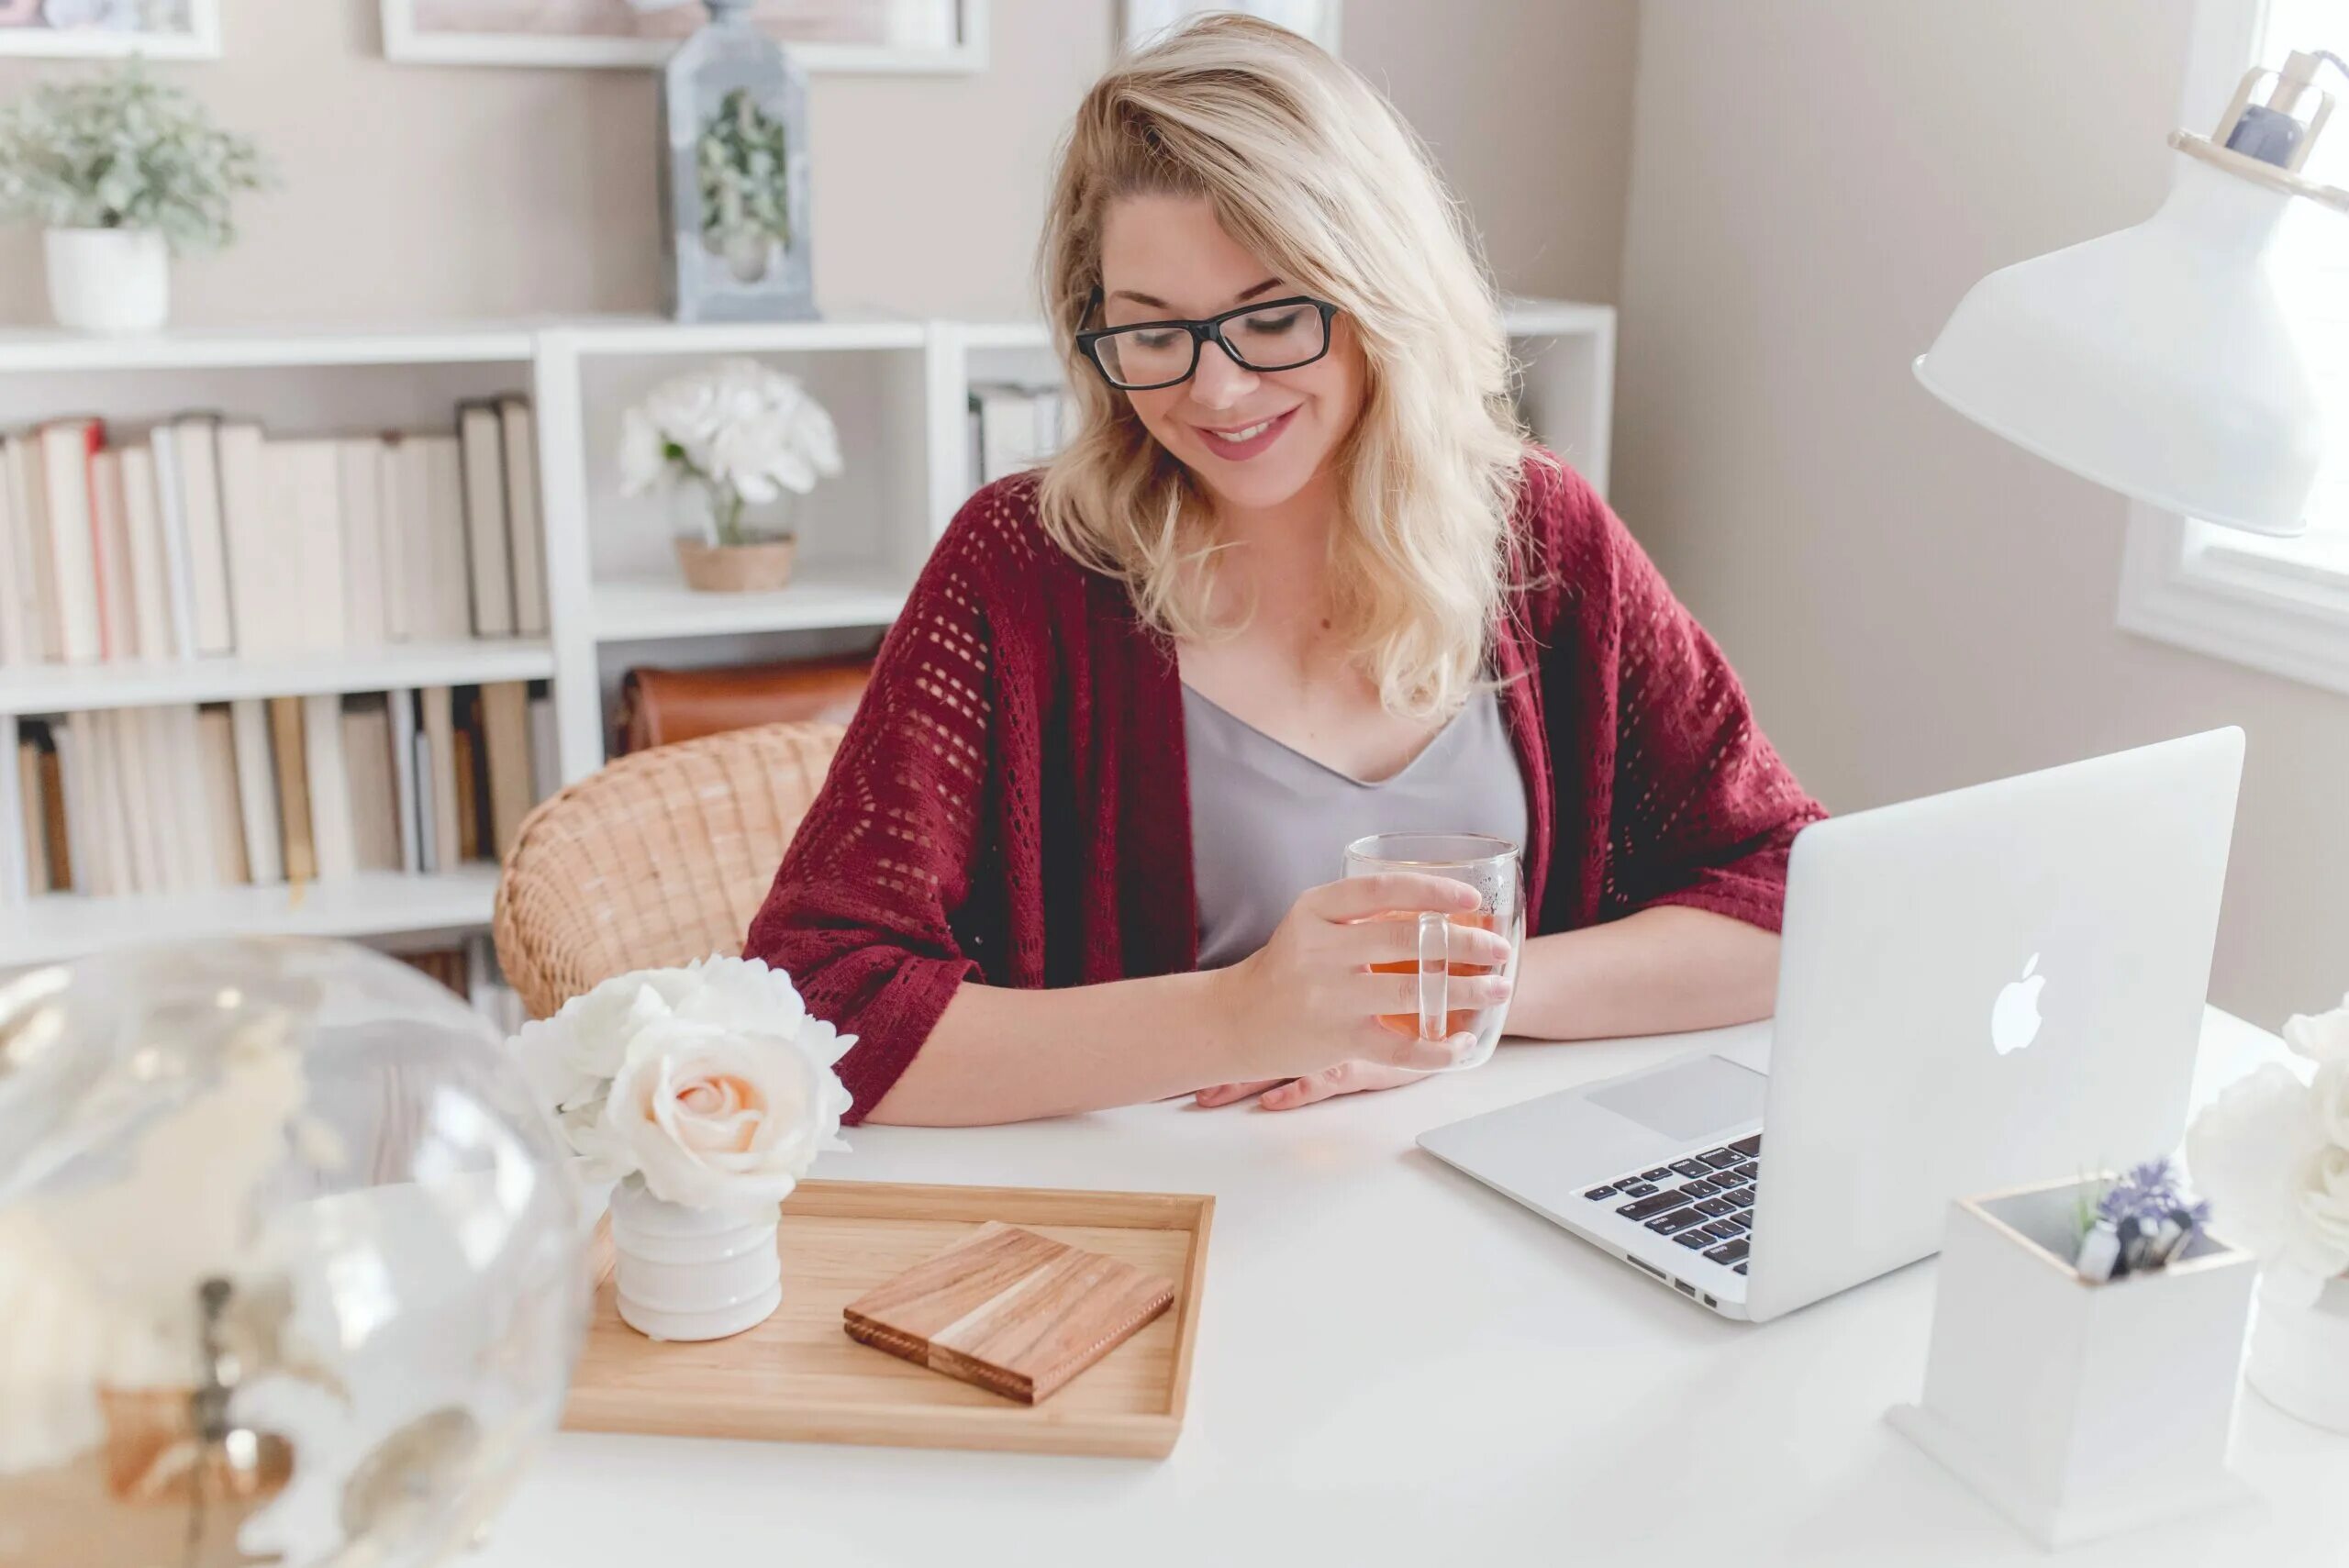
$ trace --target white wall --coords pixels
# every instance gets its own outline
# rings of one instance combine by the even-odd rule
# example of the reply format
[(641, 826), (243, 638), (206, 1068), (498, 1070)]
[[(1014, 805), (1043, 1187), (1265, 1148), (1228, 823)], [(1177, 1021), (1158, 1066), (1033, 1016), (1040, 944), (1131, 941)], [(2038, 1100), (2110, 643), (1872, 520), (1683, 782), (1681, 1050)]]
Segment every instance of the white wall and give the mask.
[[(545, 312), (658, 309), (661, 295), (653, 149), (654, 79), (649, 72), (395, 66), (381, 59), (377, 0), (227, 0), (225, 59), (157, 71), (199, 93), (279, 161), (285, 188), (240, 208), (245, 237), (234, 251), (178, 269), (178, 317), (184, 322), (450, 319)], [(818, 302), (946, 314), (1021, 314), (1052, 148), (1071, 111), (1112, 52), (1116, 0), (992, 0), (993, 61), (976, 75), (818, 77), (812, 86), (813, 199)], [(1382, 83), (1435, 147), (1460, 193), (1488, 229), (1491, 258), (1504, 283), (1521, 291), (1612, 300), (1620, 259), (1636, 15), (1632, 0), (1520, 6), (1512, 0), (1350, 0), (1344, 17), (1346, 54)], [(0, 320), (45, 319), (39, 248), (29, 233), (0, 234)], [(83, 67), (0, 61), (0, 96), (41, 74)]]
[(2188, 0), (1672, 0), (1642, 7), (1634, 164), (1626, 239), (1615, 500), (1752, 685), (1765, 725), (1808, 784), (1834, 807), (1854, 808), (2221, 723), (2247, 728), (2249, 751), (2213, 998), (2266, 1025), (2339, 997), (2349, 973), (2349, 700), (2134, 638), (2112, 624), (2125, 505), (1961, 421), (1917, 387), (1909, 370), (1969, 284), (1995, 267), (2139, 220), (2165, 194), (2189, 22)]

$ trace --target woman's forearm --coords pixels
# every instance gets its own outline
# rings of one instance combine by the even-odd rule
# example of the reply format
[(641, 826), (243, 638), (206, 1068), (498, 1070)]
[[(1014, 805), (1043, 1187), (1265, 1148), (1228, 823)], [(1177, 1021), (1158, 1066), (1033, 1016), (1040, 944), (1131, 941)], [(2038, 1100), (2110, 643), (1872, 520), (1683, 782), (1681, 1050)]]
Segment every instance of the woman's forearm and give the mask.
[(1244, 1025), (1224, 1004), (1221, 972), (1201, 972), (1048, 990), (1023, 990), (964, 984), (958, 991), (908, 1068), (870, 1112), (872, 1122), (927, 1126), (985, 1125), (1069, 1114), (1158, 1100), (1251, 1074), (1252, 1059), (1241, 1038)]
[(1747, 1021), (1770, 1015), (1775, 1006), (1778, 940), (1776, 934), (1725, 916), (1683, 906), (1662, 905), (1603, 925), (1531, 938), (1525, 943), (1507, 1026), (1510, 1033), (1545, 1040), (1579, 1040), (1693, 1030)]
[[(1047, 990), (962, 985), (908, 1068), (869, 1114), (875, 1123), (941, 1126), (993, 1124), (1077, 1113), (1167, 1098), (1210, 1085), (1268, 1076), (1266, 1045), (1233, 1002), (1229, 971), (1212, 971)], [(1698, 1029), (1765, 1017), (1774, 1006), (1777, 937), (1724, 916), (1664, 906), (1605, 925), (1531, 939), (1525, 945), (1508, 1021), (1511, 1033), (1543, 1039), (1572, 1040)]]

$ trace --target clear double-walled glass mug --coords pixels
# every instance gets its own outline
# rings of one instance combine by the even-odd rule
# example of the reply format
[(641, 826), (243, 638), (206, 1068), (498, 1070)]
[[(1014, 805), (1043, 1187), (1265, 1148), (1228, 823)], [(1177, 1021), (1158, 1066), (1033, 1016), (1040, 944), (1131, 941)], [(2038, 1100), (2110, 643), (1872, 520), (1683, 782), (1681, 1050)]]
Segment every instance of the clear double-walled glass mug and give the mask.
[(1464, 1032), (1475, 1035), (1475, 1046), (1446, 1072), (1479, 1066), (1489, 1059), (1500, 1037), (1508, 1008), (1505, 1005), (1464, 1009), (1451, 1006), (1451, 979), (1493, 973), (1490, 964), (1455, 961), (1451, 955), (1451, 929), (1468, 925), (1502, 933), (1508, 940), (1508, 958), (1501, 973), (1513, 982), (1523, 940), (1525, 921), (1523, 883), (1518, 845), (1493, 836), (1461, 833), (1386, 833), (1353, 840), (1345, 850), (1344, 873), (1349, 877), (1399, 872), (1433, 875), (1463, 883), (1477, 890), (1479, 907), (1467, 912), (1398, 912), (1386, 917), (1419, 922), (1418, 960), (1373, 965), (1379, 973), (1419, 973), (1418, 1013), (1383, 1018), (1389, 1026), (1426, 1040), (1442, 1040)]

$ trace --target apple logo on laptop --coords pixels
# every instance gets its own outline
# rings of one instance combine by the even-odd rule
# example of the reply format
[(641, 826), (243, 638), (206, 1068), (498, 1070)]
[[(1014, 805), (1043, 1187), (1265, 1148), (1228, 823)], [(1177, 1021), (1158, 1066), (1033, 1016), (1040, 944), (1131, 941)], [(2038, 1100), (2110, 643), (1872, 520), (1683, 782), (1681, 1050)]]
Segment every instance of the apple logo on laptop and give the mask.
[(2039, 996), (2046, 977), (2036, 973), (2041, 955), (2034, 953), (2026, 966), (2021, 979), (2002, 987), (1996, 1000), (1991, 1019), (1991, 1040), (1997, 1052), (2002, 1055), (2024, 1049), (2034, 1041), (2043, 1022), (2038, 1007)]

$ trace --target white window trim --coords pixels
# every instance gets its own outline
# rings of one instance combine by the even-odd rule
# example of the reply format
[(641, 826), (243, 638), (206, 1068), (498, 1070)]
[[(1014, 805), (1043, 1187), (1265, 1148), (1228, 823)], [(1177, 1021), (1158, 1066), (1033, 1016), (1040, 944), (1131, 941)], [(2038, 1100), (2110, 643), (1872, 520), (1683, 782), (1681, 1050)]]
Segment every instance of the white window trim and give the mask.
[[(2330, 689), (2349, 694), (2349, 573), (2331, 564), (2263, 551), (2231, 532), (2138, 503), (2131, 504), (2116, 620), (2127, 631)], [(2216, 121), (2265, 28), (2263, 0), (2198, 0), (2179, 123), (2199, 129)]]

